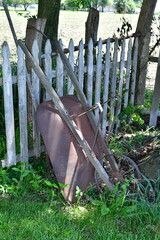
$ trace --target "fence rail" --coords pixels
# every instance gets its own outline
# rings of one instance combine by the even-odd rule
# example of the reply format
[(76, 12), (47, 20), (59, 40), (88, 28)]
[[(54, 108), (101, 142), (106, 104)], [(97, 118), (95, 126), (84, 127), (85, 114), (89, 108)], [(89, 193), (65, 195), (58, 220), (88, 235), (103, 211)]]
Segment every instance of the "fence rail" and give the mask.
[[(108, 116), (112, 115), (113, 118), (117, 113), (119, 114), (122, 108), (127, 106), (130, 102), (134, 104), (135, 87), (137, 64), (138, 38), (137, 38), (133, 49), (132, 39), (122, 40), (120, 46), (117, 38), (113, 43), (109, 38), (105, 43), (100, 39), (96, 48), (93, 44), (93, 42), (90, 38), (87, 51), (85, 50), (83, 40), (80, 41), (78, 54), (74, 52), (74, 44), (73, 40), (70, 40), (68, 49), (69, 49), (67, 57), (78, 78), (81, 88), (84, 92), (90, 106), (100, 103), (103, 108), (101, 123), (101, 128), (104, 135), (106, 134), (106, 128), (111, 129), (112, 128)], [(15, 164), (18, 160), (27, 162), (30, 155), (28, 148), (28, 138), (27, 109), (27, 101), (26, 88), (27, 82), (32, 85), (35, 105), (38, 105), (41, 101), (45, 101), (50, 99), (49, 95), (44, 92), (40, 85), (40, 82), (33, 70), (28, 75), (26, 68), (26, 63), (22, 49), (18, 46), (17, 53), (18, 57), (17, 66), (17, 76), (12, 77), (11, 71), (10, 52), (8, 44), (5, 42), (2, 47), (2, 52), (3, 62), (2, 71), (3, 77), (0, 81), (0, 85), (3, 85), (5, 120), (7, 151), (7, 158), (2, 161), (2, 166), (9, 166)], [(47, 77), (49, 82), (56, 90), (60, 97), (67, 94), (76, 94), (74, 87), (64, 68), (62, 61), (59, 55), (53, 57), (52, 52), (51, 44), (49, 40), (46, 40), (44, 58), (41, 66)], [(15, 128), (14, 109), (12, 87), (13, 84), (18, 84), (19, 121), (20, 139), (20, 155), (17, 155), (16, 151), (15, 136)], [(40, 135), (34, 118), (35, 112), (33, 107), (33, 141), (34, 155), (38, 156), (42, 150), (40, 144)], [(39, 51), (37, 42), (35, 40), (32, 50), (32, 54), (37, 62), (39, 62)], [(96, 109), (94, 113), (97, 123), (100, 116), (100, 109)], [(117, 129), (121, 123), (118, 120), (115, 124)], [(63, 49), (63, 44), (60, 39), (60, 44)], [(124, 101), (121, 100), (124, 91)]]

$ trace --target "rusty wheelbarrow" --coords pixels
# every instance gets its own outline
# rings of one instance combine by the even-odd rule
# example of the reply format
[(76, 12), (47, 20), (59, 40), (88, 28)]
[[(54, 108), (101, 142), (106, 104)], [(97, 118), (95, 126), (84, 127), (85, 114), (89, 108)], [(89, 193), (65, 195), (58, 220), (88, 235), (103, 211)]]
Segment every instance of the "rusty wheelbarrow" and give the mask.
[[(94, 182), (94, 167), (86, 156), (82, 149), (78, 143), (74, 136), (66, 124), (61, 117), (59, 112), (55, 106), (52, 101), (48, 101), (39, 105), (36, 112), (36, 117), (39, 128), (45, 144), (46, 148), (48, 154), (55, 174), (57, 178), (57, 181), (68, 185), (64, 190), (64, 198), (72, 203), (75, 199), (76, 187), (77, 186), (84, 191), (89, 185), (89, 184)], [(86, 114), (79, 117), (75, 117), (84, 112), (84, 110), (81, 104), (75, 96), (70, 95), (59, 98), (60, 99), (71, 116), (73, 116), (75, 122), (78, 128), (82, 133), (91, 148), (92, 148), (94, 142), (94, 138), (95, 134), (89, 121)], [(102, 149), (96, 143), (93, 150), (98, 160), (102, 157)]]

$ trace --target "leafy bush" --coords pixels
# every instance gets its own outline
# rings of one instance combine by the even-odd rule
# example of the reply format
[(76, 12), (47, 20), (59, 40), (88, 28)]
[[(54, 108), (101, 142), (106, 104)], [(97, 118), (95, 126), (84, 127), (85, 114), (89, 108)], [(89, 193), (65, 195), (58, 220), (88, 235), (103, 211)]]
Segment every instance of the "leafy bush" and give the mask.
[(134, 128), (133, 124), (136, 124), (136, 127), (141, 126), (144, 124), (144, 121), (141, 116), (142, 116), (142, 113), (143, 107), (139, 105), (135, 106), (134, 106), (131, 104), (130, 104), (125, 108), (124, 108), (122, 112), (119, 115), (119, 119), (121, 123), (121, 128), (125, 130), (126, 131), (127, 129), (130, 130), (132, 129), (132, 126)]
[(25, 163), (19, 163), (15, 166), (4, 168), (0, 167), (0, 193), (4, 195), (8, 194), (14, 197), (24, 197), (29, 196), (40, 199), (48, 199), (57, 196), (57, 190), (59, 191), (60, 187), (57, 183), (53, 183), (52, 180), (48, 180), (46, 177), (42, 176), (39, 172), (40, 169), (37, 170), (33, 168), (31, 164), (30, 163), (27, 169)]

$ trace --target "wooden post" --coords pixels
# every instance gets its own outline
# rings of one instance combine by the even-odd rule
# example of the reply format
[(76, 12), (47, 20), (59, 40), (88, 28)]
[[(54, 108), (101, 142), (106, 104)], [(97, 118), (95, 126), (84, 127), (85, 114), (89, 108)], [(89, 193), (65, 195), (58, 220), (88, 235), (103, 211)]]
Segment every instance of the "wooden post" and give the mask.
[(135, 102), (138, 104), (142, 105), (144, 104), (145, 90), (146, 79), (147, 69), (147, 65), (149, 56), (149, 52), (150, 32), (150, 28), (152, 21), (152, 19), (157, 1), (158, 0), (143, 0), (143, 2), (137, 26), (136, 32), (141, 34), (139, 38), (138, 57), (138, 64), (136, 82), (136, 89)]
[[(30, 52), (31, 52), (32, 46), (35, 39), (37, 39), (38, 45), (40, 51), (39, 56), (39, 58), (41, 54), (42, 44), (43, 34), (46, 22), (46, 19), (42, 18), (30, 18), (28, 21), (26, 31), (26, 36), (25, 43)], [(29, 73), (31, 72), (30, 65), (26, 60), (27, 65), (27, 69)]]
[[(37, 40), (39, 49), (39, 61), (41, 65), (40, 58), (42, 46), (42, 42), (44, 29), (45, 27), (46, 19), (37, 18), (39, 19), (34, 18), (30, 18), (28, 21), (26, 31), (26, 37), (25, 42), (27, 47), (30, 52), (32, 52), (32, 46), (35, 39)], [(31, 125), (33, 119), (32, 118), (32, 100), (30, 92), (28, 88), (27, 89), (27, 94), (28, 112), (28, 121)], [(31, 69), (30, 64), (26, 58), (26, 64), (28, 73), (31, 74)], [(32, 81), (31, 84), (32, 86)]]

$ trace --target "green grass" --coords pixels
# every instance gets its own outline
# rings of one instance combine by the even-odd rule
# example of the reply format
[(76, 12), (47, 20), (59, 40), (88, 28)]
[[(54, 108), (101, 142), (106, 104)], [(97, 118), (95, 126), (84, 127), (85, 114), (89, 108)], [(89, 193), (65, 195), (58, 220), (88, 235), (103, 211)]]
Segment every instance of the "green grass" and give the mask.
[[(107, 240), (122, 240), (140, 240), (159, 240), (160, 226), (160, 206), (158, 188), (160, 183), (160, 179), (157, 180), (155, 192), (157, 191), (157, 195), (149, 203), (147, 192), (149, 190), (151, 195), (153, 192), (147, 187), (145, 188), (140, 185), (141, 191), (137, 191), (134, 195), (131, 195), (128, 189), (130, 185), (128, 180), (124, 186), (117, 185), (113, 193), (109, 193), (107, 189), (103, 189), (103, 193), (98, 193), (92, 188), (83, 195), (84, 197), (78, 199), (77, 203), (71, 204), (65, 202), (60, 192), (57, 188), (58, 184), (53, 180), (47, 180), (46, 175), (46, 167), (42, 156), (36, 161), (33, 159), (30, 160), (31, 167), (27, 171), (24, 167), (19, 165), (3, 169), (0, 168), (0, 239), (3, 240), (44, 240), (54, 239), (63, 240)], [(150, 186), (149, 180), (146, 186)], [(4, 185), (5, 191), (2, 190)]]
[(26, 201), (23, 199), (13, 199), (0, 198), (0, 226), (1, 240), (23, 240), (21, 239), (30, 240), (43, 240), (56, 239), (61, 240), (65, 239), (74, 240), (92, 240), (107, 240), (105, 239), (114, 240), (120, 239), (133, 240), (137, 239), (152, 240), (150, 239), (158, 240), (160, 231), (160, 216), (159, 214), (160, 206), (145, 206), (142, 204), (131, 214), (128, 210), (128, 214), (121, 212), (113, 213), (103, 216), (101, 213), (99, 208), (89, 204), (85, 206), (68, 206), (55, 201), (47, 202), (42, 202)]

